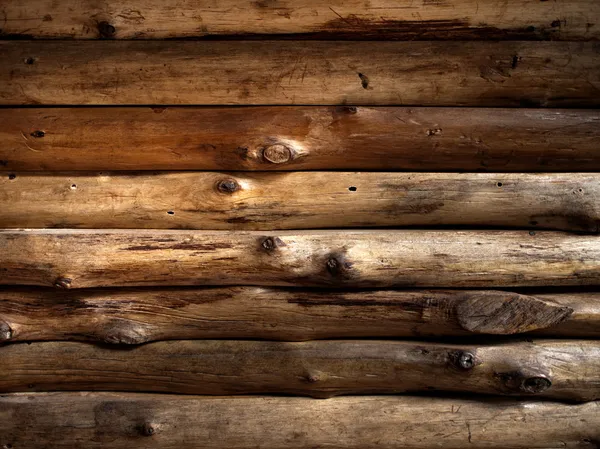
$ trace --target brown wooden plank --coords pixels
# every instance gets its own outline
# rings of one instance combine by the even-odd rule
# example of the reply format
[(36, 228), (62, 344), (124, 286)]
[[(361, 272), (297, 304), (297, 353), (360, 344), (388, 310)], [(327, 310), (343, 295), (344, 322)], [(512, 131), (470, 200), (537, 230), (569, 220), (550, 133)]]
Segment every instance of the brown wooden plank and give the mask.
[(598, 232), (600, 225), (600, 175), (575, 173), (557, 174), (480, 174), (333, 172), (250, 173), (206, 172), (66, 173), (26, 173), (6, 174), (0, 182), (3, 206), (0, 210), (0, 222), (4, 228), (136, 228), (254, 230), (451, 225), (468, 226), (522, 227)]
[(418, 290), (320, 291), (300, 289), (270, 289), (257, 287), (114, 289), (93, 289), (62, 291), (51, 289), (6, 287), (0, 290), (0, 341), (69, 340), (94, 341), (123, 344), (137, 344), (158, 340), (189, 339), (260, 339), (296, 341), (333, 338), (463, 336), (477, 334), (513, 334), (535, 331), (552, 336), (594, 338), (600, 337), (600, 292), (543, 294), (535, 293), (523, 294), (492, 290)]
[(290, 231), (268, 232), (245, 231), (91, 230), (4, 230), (0, 231), (0, 283), (51, 286), (74, 288), (102, 286), (189, 285), (232, 285), (362, 287), (487, 287), (598, 285), (600, 278), (600, 239), (596, 236), (571, 235), (557, 232), (513, 231), (354, 231)]
[(600, 8), (596, 0), (563, 0), (526, 2), (515, 0), (500, 2), (496, 0), (454, 0), (423, 2), (398, 3), (392, 0), (365, 2), (357, 0), (331, 0), (326, 2), (315, 0), (244, 1), (240, 0), (178, 0), (167, 3), (156, 0), (131, 0), (124, 4), (115, 0), (98, 2), (35, 0), (2, 0), (3, 19), (1, 37), (38, 38), (66, 38), (89, 39), (99, 38), (136, 39), (169, 38), (196, 38), (206, 36), (264, 35), (329, 38), (381, 39), (538, 39), (588, 40), (600, 38)]
[(359, 397), (343, 397), (320, 401), (304, 398), (273, 397), (209, 398), (158, 394), (80, 393), (31, 393), (1, 395), (0, 404), (5, 419), (0, 420), (1, 443), (25, 449), (68, 449), (85, 442), (85, 447), (106, 449), (137, 448), (186, 448), (219, 449), (223, 448), (254, 449), (258, 443), (264, 449), (329, 447), (340, 449), (361, 448), (365, 449), (402, 448), (428, 449), (435, 446), (449, 449), (480, 448), (509, 449), (524, 449), (558, 447), (591, 448), (600, 438), (600, 415), (597, 402), (578, 405), (542, 401), (482, 400), (451, 398), (377, 396)]
[(210, 395), (264, 394), (288, 394), (322, 398), (352, 394), (395, 394), (409, 392), (437, 391), (518, 396), (532, 396), (573, 401), (588, 401), (600, 398), (600, 343), (593, 340), (539, 340), (497, 344), (454, 344), (419, 342), (347, 340), (326, 340), (311, 342), (285, 342), (234, 340), (177, 340), (158, 342), (122, 349), (76, 342), (41, 342), (0, 346), (3, 368), (0, 372), (0, 392), (92, 390), (97, 391), (131, 391)]
[(338, 42), (312, 41), (172, 42), (156, 41), (56, 42), (0, 41), (0, 105), (33, 104), (87, 104), (94, 105), (186, 104), (221, 105), (299, 104), (416, 105), (591, 107), (600, 105), (600, 47), (594, 43), (546, 42)]
[(220, 107), (196, 108), (7, 108), (0, 111), (0, 170), (154, 170), (159, 169), (212, 170), (364, 170), (548, 172), (563, 171), (600, 171), (598, 144), (600, 137), (600, 112), (593, 110), (548, 110), (544, 109), (360, 107), (259, 107), (237, 108)]

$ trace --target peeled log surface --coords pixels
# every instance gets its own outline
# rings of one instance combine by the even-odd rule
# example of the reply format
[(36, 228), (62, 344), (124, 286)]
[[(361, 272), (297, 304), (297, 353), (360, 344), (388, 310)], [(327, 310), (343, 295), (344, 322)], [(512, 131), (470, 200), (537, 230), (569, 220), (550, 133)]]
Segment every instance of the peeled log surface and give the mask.
[(600, 48), (596, 43), (552, 42), (422, 42), (228, 41), (193, 42), (137, 41), (90, 41), (80, 42), (58, 41), (0, 41), (0, 104), (9, 105), (33, 104), (62, 105), (145, 105), (149, 104), (184, 105), (289, 105), (358, 104), (379, 105), (600, 107)]
[(367, 107), (342, 106), (338, 107), (303, 107), (109, 108), (28, 108), (0, 109), (0, 170), (283, 170), (342, 170), (483, 171), (521, 172), (526, 171), (600, 171), (597, 143), (600, 139), (600, 112), (593, 110)]
[(0, 443), (22, 449), (68, 449), (80, 446), (83, 441), (88, 448), (116, 449), (129, 448), (254, 449), (259, 445), (264, 449), (329, 447), (335, 449), (428, 449), (435, 447), (446, 449), (483, 448), (504, 449), (525, 449), (561, 447), (591, 449), (600, 439), (600, 408), (597, 402), (577, 405), (532, 400), (520, 401), (509, 399), (480, 401), (450, 398), (372, 396), (366, 397), (346, 397), (320, 401), (304, 398), (257, 397), (221, 398), (148, 394), (88, 393), (32, 393), (3, 395), (0, 399)]
[(314, 172), (266, 173), (165, 172), (151, 173), (29, 173), (6, 175), (2, 180), (0, 222), (6, 228), (162, 228), (246, 230), (301, 229), (450, 225), (466, 226), (531, 227), (598, 233), (600, 225), (600, 175), (575, 173), (559, 174), (453, 174)]
[(0, 37), (93, 39), (100, 38), (135, 39), (194, 38), (217, 36), (239, 36), (266, 35), (305, 38), (388, 39), (515, 39), (592, 40), (600, 38), (600, 9), (596, 0), (556, 0), (550, 3), (536, 2), (484, 0), (452, 0), (441, 2), (415, 2), (399, 7), (397, 2), (390, 0), (367, 2), (357, 0), (305, 1), (280, 0), (276, 2), (231, 0), (177, 0), (166, 3), (155, 0), (130, 0), (126, 6), (115, 0), (109, 0), (98, 3), (73, 0), (55, 2), (48, 0), (3, 0), (2, 5), (4, 18)]
[(91, 230), (45, 230), (0, 230), (0, 284), (54, 286), (61, 288), (161, 285), (235, 285), (361, 287), (492, 287), (598, 285), (600, 281), (600, 241), (598, 236), (572, 235), (558, 232), (512, 231), (423, 231), (419, 230), (367, 231), (284, 231), (267, 233), (247, 231)]
[(325, 291), (294, 289), (269, 289), (256, 287), (116, 289), (92, 289), (61, 291), (38, 288), (5, 288), (0, 290), (0, 341), (69, 340), (98, 341), (107, 343), (138, 344), (157, 340), (190, 339), (259, 339), (293, 341), (334, 338), (446, 336), (464, 336), (476, 334), (514, 334), (535, 331), (550, 336), (600, 338), (600, 292), (541, 294), (522, 294), (495, 290)]
[(573, 401), (588, 401), (600, 398), (600, 342), (589, 340), (543, 340), (485, 345), (359, 340), (326, 340), (311, 342), (287, 342), (232, 340), (177, 340), (156, 342), (124, 349), (76, 342), (43, 342), (10, 344), (0, 347), (3, 366), (0, 376), (0, 392), (81, 390), (161, 392), (208, 395), (252, 394), (282, 394), (305, 395), (322, 398), (350, 394), (388, 394), (425, 391), (462, 392), (497, 395), (536, 396)]

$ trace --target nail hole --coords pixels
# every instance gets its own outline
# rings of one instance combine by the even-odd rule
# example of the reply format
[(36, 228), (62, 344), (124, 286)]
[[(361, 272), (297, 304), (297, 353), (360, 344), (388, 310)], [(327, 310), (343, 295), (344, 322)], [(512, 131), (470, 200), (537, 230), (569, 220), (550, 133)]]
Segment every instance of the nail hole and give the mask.
[(30, 135), (35, 138), (40, 138), (45, 136), (45, 132), (40, 130), (33, 131)]
[(350, 186), (348, 189), (348, 190), (353, 192), (356, 191), (357, 191), (357, 187), (353, 186)]
[(8, 175), (8, 179), (10, 180), (14, 180), (16, 177), (16, 175), (12, 173)]
[(72, 184), (71, 187), (72, 191), (73, 190), (77, 189), (77, 185), (76, 184)]
[(367, 89), (369, 85), (369, 78), (365, 75), (361, 73), (358, 73), (359, 78), (360, 78), (363, 89)]
[(7, 449), (11, 449), (13, 448), (12, 444), (8, 443), (4, 445), (4, 448)]
[(497, 185), (497, 187), (502, 187), (503, 185), (503, 183), (502, 182), (498, 182)]
[(172, 215), (176, 214), (175, 213), (174, 211), (167, 211), (167, 214)]
[(24, 62), (26, 63), (24, 64), (30, 65), (34, 64), (35, 60), (33, 59), (35, 58), (30, 57), (26, 58)]

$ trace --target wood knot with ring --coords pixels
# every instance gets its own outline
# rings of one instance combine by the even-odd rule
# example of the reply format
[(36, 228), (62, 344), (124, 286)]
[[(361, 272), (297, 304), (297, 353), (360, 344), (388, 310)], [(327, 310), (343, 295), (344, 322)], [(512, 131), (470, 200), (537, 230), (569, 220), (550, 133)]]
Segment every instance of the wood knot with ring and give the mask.
[(275, 144), (265, 147), (262, 151), (262, 156), (265, 161), (275, 164), (280, 164), (288, 162), (293, 158), (292, 150), (288, 147), (282, 144)]

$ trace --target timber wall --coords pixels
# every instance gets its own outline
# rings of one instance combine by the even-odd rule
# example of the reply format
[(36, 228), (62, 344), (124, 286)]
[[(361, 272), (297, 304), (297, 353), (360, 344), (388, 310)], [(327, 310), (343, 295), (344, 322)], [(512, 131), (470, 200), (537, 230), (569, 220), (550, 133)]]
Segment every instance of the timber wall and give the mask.
[(5, 449), (71, 448), (316, 449), (598, 448), (600, 444), (600, 1), (594, 0), (368, 0), (159, 0), (103, 1), (0, 0), (0, 448)]

